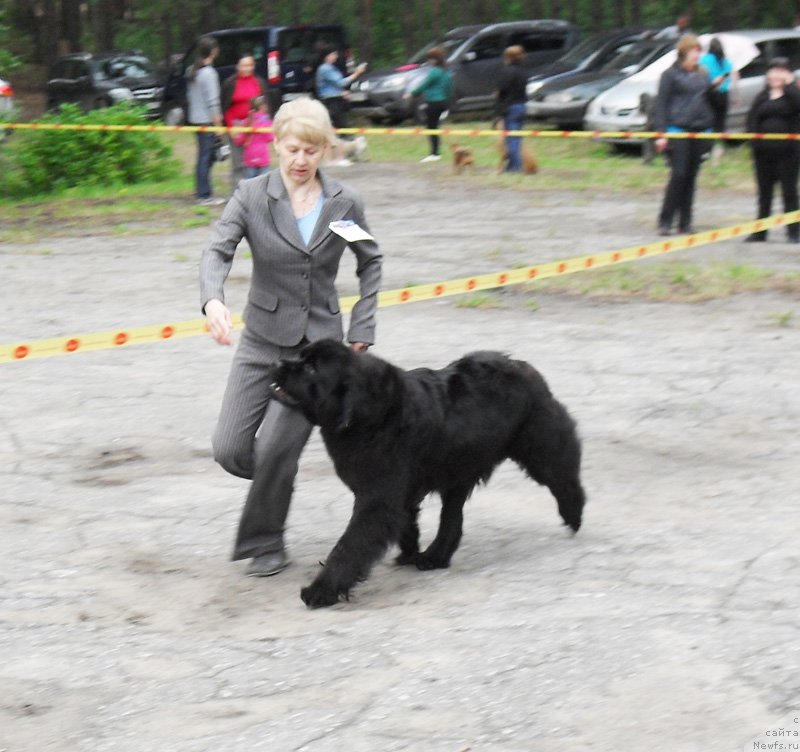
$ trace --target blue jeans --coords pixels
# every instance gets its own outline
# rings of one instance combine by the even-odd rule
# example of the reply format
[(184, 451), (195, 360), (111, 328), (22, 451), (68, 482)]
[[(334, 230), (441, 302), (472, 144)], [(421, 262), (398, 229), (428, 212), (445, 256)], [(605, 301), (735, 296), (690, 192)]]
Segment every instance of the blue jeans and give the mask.
[(215, 139), (215, 133), (210, 133), (196, 132), (198, 150), (196, 168), (196, 194), (197, 198), (202, 199), (211, 197), (212, 193), (212, 188), (210, 180), (210, 175), (213, 164), (213, 158)]
[[(522, 171), (521, 148), (521, 141), (520, 137), (506, 137), (506, 148), (508, 156), (508, 164), (505, 171), (514, 172)], [(525, 103), (517, 103), (509, 106), (504, 118), (504, 130), (521, 130), (524, 122), (525, 110)]]
[(265, 166), (261, 167), (257, 166), (244, 166), (244, 175), (245, 179), (255, 178), (266, 173), (270, 171), (270, 166)]

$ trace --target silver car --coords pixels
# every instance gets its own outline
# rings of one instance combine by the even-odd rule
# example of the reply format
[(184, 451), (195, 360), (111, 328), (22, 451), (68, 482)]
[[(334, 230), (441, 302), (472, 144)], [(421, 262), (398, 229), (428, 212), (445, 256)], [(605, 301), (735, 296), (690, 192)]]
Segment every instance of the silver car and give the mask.
[[(742, 67), (734, 65), (739, 71), (738, 96), (731, 97), (727, 126), (728, 131), (744, 131), (747, 113), (755, 97), (765, 87), (765, 74), (770, 60), (777, 56), (788, 57), (795, 69), (800, 68), (800, 32), (788, 29), (772, 30), (751, 30), (701, 35), (700, 40), (705, 50), (711, 38), (719, 37), (724, 47), (736, 45), (738, 39), (742, 46), (755, 45), (754, 53)], [(597, 96), (588, 107), (584, 121), (584, 129), (595, 131), (645, 131), (647, 116), (643, 103), (657, 95), (660, 78), (669, 60), (666, 56), (641, 71)], [(612, 143), (641, 143), (643, 139), (633, 139), (604, 137), (600, 140)]]

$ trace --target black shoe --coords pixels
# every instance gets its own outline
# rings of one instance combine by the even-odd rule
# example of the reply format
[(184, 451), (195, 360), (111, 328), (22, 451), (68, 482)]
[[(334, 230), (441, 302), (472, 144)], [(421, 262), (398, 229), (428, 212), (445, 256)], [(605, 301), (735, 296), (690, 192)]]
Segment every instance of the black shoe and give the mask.
[(695, 233), (695, 229), (693, 227), (689, 226), (687, 227), (679, 227), (678, 229), (678, 233), (684, 235), (694, 234)]
[(766, 242), (767, 238), (765, 234), (761, 233), (754, 233), (747, 236), (743, 241), (747, 243), (758, 242)]
[(661, 236), (669, 236), (673, 233), (670, 227), (665, 225), (659, 225), (658, 230), (658, 234)]
[(247, 576), (260, 577), (265, 577), (274, 575), (285, 569), (289, 562), (285, 549), (281, 549), (263, 554), (252, 559), (245, 573)]

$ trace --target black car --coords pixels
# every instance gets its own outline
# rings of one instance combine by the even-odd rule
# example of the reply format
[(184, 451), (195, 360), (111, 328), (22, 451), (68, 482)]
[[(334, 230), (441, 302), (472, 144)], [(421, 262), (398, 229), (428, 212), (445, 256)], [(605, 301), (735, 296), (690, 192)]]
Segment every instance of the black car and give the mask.
[(653, 34), (655, 32), (641, 29), (621, 29), (597, 33), (582, 41), (557, 60), (539, 69), (533, 76), (529, 77), (526, 92), (529, 99), (543, 85), (565, 80), (569, 77), (583, 72), (600, 70), (619, 54), (636, 42)]
[(421, 111), (425, 106), (419, 99), (407, 100), (404, 95), (414, 89), (430, 71), (425, 58), (431, 47), (443, 48), (447, 57), (447, 67), (453, 78), (453, 93), (450, 110), (460, 112), (491, 109), (503, 67), (503, 52), (508, 46), (521, 45), (526, 53), (522, 66), (528, 74), (555, 60), (576, 43), (579, 37), (579, 30), (574, 25), (558, 20), (531, 20), (524, 21), (460, 27), (450, 31), (440, 39), (425, 46), (405, 64), (393, 69), (374, 72), (361, 77), (351, 87), (350, 101), (353, 112), (364, 114), (376, 122), (386, 120), (397, 123), (413, 115), (422, 120)]
[(596, 96), (645, 67), (675, 47), (675, 41), (661, 38), (650, 38), (637, 42), (621, 52), (605, 66), (599, 70), (584, 72), (547, 83), (540, 87), (528, 99), (527, 114), (535, 120), (554, 122), (562, 129), (581, 129), (588, 105)]
[(51, 77), (46, 84), (46, 101), (48, 109), (55, 109), (65, 103), (76, 103), (86, 110), (104, 108), (120, 102), (132, 102), (145, 106), (150, 117), (158, 117), (160, 113), (163, 88), (161, 77), (154, 65), (139, 52), (112, 52), (103, 54), (77, 53), (62, 57), (54, 65)]
[[(202, 36), (215, 38), (219, 46), (219, 53), (214, 64), (222, 82), (234, 73), (238, 62), (245, 55), (253, 56), (256, 63), (256, 74), (268, 81), (270, 108), (274, 114), (282, 102), (309, 93), (312, 88), (312, 78), (323, 48), (331, 46), (339, 50), (338, 66), (346, 76), (353, 67), (352, 55), (347, 43), (346, 31), (340, 23), (319, 25), (250, 27), (212, 31)], [(170, 124), (179, 124), (184, 121), (186, 108), (186, 70), (195, 62), (196, 41), (173, 68), (165, 85), (163, 119)]]

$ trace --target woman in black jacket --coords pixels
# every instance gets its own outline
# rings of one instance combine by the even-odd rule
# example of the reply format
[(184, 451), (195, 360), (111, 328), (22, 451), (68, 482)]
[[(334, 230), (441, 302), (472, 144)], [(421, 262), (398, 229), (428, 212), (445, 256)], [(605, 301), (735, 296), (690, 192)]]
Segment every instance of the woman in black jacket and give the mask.
[[(661, 78), (654, 114), (654, 124), (657, 131), (674, 133), (708, 131), (713, 123), (713, 112), (708, 98), (711, 82), (705, 69), (699, 66), (700, 44), (696, 36), (686, 34), (677, 42), (677, 62), (664, 72)], [(681, 233), (691, 233), (692, 207), (697, 176), (703, 159), (710, 149), (710, 141), (703, 139), (672, 139), (660, 138), (654, 143), (658, 152), (668, 151), (671, 172), (658, 219), (658, 228), (661, 235), (671, 235), (674, 215), (678, 213), (678, 228)]]
[[(775, 183), (781, 182), (784, 212), (796, 211), (798, 207), (798, 175), (800, 164), (800, 145), (796, 141), (755, 139), (752, 143), (754, 165), (758, 189), (758, 218), (770, 217)], [(748, 114), (746, 131), (757, 133), (797, 133), (800, 113), (800, 95), (790, 63), (787, 58), (776, 58), (771, 61), (766, 77), (767, 84), (764, 90), (758, 94)], [(788, 240), (794, 243), (800, 242), (800, 225), (794, 223), (787, 225)], [(752, 233), (745, 242), (761, 242), (767, 239), (767, 231)]]

